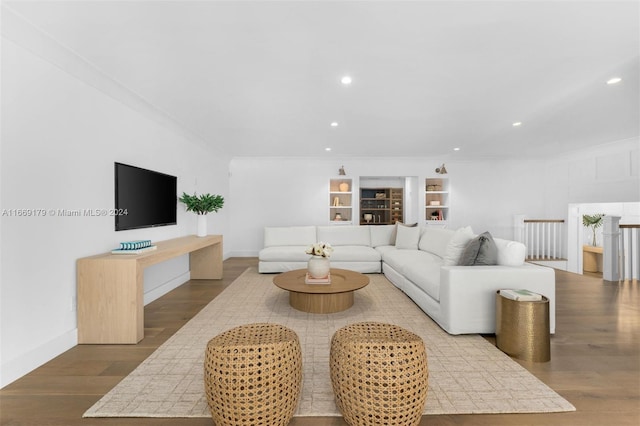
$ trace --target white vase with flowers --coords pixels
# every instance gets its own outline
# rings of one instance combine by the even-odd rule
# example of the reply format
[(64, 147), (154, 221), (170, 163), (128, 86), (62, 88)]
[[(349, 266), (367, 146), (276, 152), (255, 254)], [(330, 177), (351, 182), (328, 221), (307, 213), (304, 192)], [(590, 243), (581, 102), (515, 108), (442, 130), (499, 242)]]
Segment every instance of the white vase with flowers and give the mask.
[(308, 262), (307, 270), (310, 277), (315, 278), (323, 278), (328, 277), (330, 270), (330, 263), (329, 258), (333, 251), (333, 247), (328, 243), (321, 242), (310, 245), (307, 249), (305, 253), (312, 255)]

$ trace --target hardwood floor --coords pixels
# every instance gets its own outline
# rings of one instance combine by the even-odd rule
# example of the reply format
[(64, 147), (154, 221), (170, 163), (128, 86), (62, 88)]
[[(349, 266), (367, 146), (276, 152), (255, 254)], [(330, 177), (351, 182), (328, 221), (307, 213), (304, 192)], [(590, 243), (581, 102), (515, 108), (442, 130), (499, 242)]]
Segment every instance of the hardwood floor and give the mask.
[[(604, 282), (598, 278), (557, 271), (557, 330), (551, 341), (551, 362), (538, 364), (525, 362), (521, 364), (575, 406), (576, 413), (424, 416), (420, 425), (603, 425), (613, 426), (640, 424), (640, 294), (638, 281), (618, 283)], [(256, 258), (233, 258), (224, 262), (224, 279), (220, 281), (206, 280), (190, 281), (145, 307), (145, 337), (138, 345), (81, 345), (73, 348), (22, 378), (0, 390), (0, 425), (119, 425), (135, 426), (150, 425), (213, 425), (212, 419), (161, 419), (143, 418), (83, 419), (82, 414), (218, 294), (249, 266), (257, 265)], [(341, 418), (294, 418), (290, 426), (330, 426), (347, 425)], [(492, 342), (494, 336), (484, 336)]]

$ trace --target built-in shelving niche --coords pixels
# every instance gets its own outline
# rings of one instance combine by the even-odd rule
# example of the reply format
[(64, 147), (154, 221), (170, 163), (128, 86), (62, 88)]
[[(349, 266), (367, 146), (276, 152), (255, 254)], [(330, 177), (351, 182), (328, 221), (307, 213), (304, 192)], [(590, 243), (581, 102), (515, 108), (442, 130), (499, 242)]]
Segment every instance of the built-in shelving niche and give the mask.
[(358, 223), (362, 225), (378, 225), (393, 224), (397, 222), (414, 223), (418, 221), (417, 197), (418, 189), (418, 177), (377, 176), (364, 176), (359, 178), (359, 191), (358, 195), (359, 219)]

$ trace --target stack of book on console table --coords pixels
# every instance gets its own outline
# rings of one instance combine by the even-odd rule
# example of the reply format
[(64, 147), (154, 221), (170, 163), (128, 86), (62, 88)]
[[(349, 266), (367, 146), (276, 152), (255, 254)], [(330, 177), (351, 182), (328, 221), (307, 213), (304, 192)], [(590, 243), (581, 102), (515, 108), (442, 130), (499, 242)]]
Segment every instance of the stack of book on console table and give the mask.
[(120, 247), (111, 251), (112, 254), (141, 254), (150, 251), (155, 250), (157, 247), (151, 243), (151, 240), (138, 240), (136, 241), (121, 242)]
[(329, 273), (326, 277), (318, 278), (311, 277), (307, 271), (305, 278), (305, 283), (308, 284), (331, 284), (331, 276)]
[(500, 295), (504, 297), (512, 300), (521, 301), (538, 301), (542, 300), (542, 295), (532, 292), (528, 290), (522, 289), (514, 290), (516, 289), (504, 289), (500, 291)]

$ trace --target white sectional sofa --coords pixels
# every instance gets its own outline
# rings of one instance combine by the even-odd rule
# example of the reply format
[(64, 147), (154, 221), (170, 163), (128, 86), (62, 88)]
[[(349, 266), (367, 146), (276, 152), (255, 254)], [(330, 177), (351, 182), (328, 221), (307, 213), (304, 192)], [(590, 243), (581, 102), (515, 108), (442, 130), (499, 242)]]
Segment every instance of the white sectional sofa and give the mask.
[(305, 251), (310, 244), (321, 241), (330, 243), (335, 249), (331, 257), (332, 267), (354, 270), (363, 273), (382, 273), (446, 331), (451, 334), (495, 333), (495, 296), (497, 290), (506, 288), (531, 290), (549, 298), (550, 307), (550, 332), (555, 334), (555, 274), (553, 269), (525, 262), (525, 246), (518, 242), (494, 238), (498, 264), (492, 265), (457, 266), (461, 254), (471, 239), (475, 237), (469, 228), (462, 228), (456, 231), (432, 227), (414, 228), (398, 225), (366, 226), (324, 226), (266, 227), (264, 231), (264, 247), (259, 254), (259, 272), (264, 273), (273, 273), (306, 268), (306, 263), (309, 258)]
[(313, 243), (322, 241), (330, 243), (334, 249), (330, 259), (332, 267), (352, 270), (362, 273), (381, 273), (381, 254), (371, 245), (371, 232), (368, 226), (296, 226), (292, 227), (266, 227), (264, 231), (264, 247), (259, 254), (259, 273), (273, 273), (306, 268), (309, 255), (305, 253), (306, 248)]

